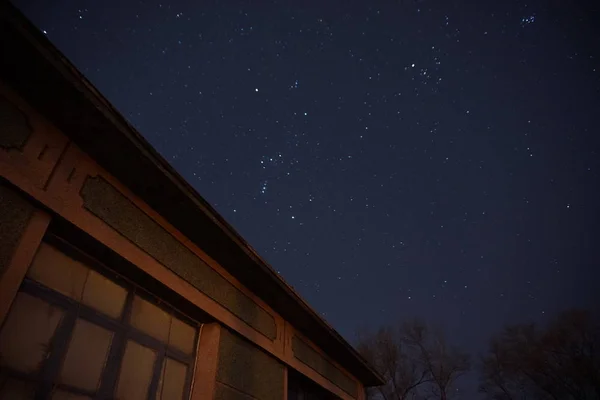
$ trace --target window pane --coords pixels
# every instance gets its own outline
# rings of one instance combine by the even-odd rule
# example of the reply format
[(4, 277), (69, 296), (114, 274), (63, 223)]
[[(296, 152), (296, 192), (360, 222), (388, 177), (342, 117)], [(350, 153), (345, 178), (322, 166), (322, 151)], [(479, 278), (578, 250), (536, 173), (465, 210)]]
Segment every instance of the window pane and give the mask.
[(58, 325), (64, 315), (62, 310), (26, 293), (18, 292), (0, 336), (0, 365), (7, 366), (19, 371), (27, 373), (37, 371), (49, 351), (50, 342)]
[(160, 380), (156, 398), (158, 400), (182, 399), (184, 392), (186, 379), (187, 369), (186, 365), (169, 358), (166, 358), (163, 366), (163, 370), (161, 373), (161, 380)]
[(34, 396), (34, 388), (30, 382), (15, 379), (8, 377), (0, 378), (0, 400), (33, 400)]
[(132, 307), (131, 320), (132, 326), (166, 343), (168, 339), (171, 318), (169, 314), (155, 305), (137, 296), (135, 296)]
[(101, 327), (79, 318), (76, 323), (65, 359), (62, 368), (60, 376), (61, 382), (70, 385), (86, 390), (95, 391), (99, 385), (100, 379), (108, 353), (113, 334), (109, 331)]
[(143, 346), (133, 341), (129, 340), (127, 344), (121, 367), (119, 380), (117, 385), (116, 396), (119, 399), (136, 400), (145, 400), (148, 395), (148, 391), (156, 358), (156, 354), (153, 350)]
[(195, 339), (196, 329), (193, 327), (174, 317), (172, 319), (172, 323), (169, 335), (169, 345), (174, 347), (177, 349), (182, 351), (187, 354), (192, 354), (195, 349)]
[(82, 302), (111, 317), (117, 319), (120, 317), (126, 299), (127, 293), (125, 289), (97, 272), (90, 270), (88, 278), (85, 285)]
[(48, 244), (42, 243), (36, 255), (28, 272), (28, 277), (67, 296), (79, 301), (81, 297), (89, 269), (79, 262), (72, 259)]
[(90, 397), (61, 390), (58, 390), (54, 392), (52, 396), (52, 400), (91, 400), (92, 398)]

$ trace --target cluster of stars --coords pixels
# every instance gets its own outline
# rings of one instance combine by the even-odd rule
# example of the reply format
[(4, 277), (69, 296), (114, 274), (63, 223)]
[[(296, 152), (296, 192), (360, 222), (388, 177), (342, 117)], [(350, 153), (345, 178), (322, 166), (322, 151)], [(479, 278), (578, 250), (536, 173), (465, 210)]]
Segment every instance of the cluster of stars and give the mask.
[(523, 17), (521, 20), (521, 26), (524, 27), (531, 24), (535, 22), (536, 18), (535, 15), (531, 15), (527, 17)]

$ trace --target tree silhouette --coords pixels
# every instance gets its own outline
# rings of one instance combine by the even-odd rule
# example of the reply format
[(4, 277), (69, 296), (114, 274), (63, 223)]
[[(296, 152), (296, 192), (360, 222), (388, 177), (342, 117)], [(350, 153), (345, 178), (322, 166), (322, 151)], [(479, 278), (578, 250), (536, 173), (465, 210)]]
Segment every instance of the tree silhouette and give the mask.
[(371, 389), (368, 393), (371, 398), (380, 395), (385, 400), (399, 400), (437, 398), (445, 400), (456, 379), (469, 369), (469, 359), (468, 355), (454, 347), (448, 345), (441, 330), (432, 330), (419, 320), (414, 320), (395, 326), (386, 326), (374, 333), (368, 332), (359, 333), (359, 339), (358, 350), (385, 379), (385, 385)]
[(448, 344), (441, 330), (430, 331), (424, 324), (417, 322), (405, 324), (404, 328), (407, 342), (418, 349), (419, 359), (419, 363), (423, 365), (431, 382), (431, 391), (434, 396), (442, 400), (446, 400), (450, 389), (452, 388), (456, 380), (470, 369), (469, 356), (456, 347), (448, 345)]
[(553, 399), (557, 400), (600, 399), (600, 326), (590, 313), (582, 310), (572, 310), (560, 314), (542, 331), (532, 324), (515, 325), (506, 327), (502, 333), (491, 340), (489, 351), (482, 359), (480, 392), (485, 393), (487, 398), (497, 400), (510, 400), (525, 399), (540, 400)]

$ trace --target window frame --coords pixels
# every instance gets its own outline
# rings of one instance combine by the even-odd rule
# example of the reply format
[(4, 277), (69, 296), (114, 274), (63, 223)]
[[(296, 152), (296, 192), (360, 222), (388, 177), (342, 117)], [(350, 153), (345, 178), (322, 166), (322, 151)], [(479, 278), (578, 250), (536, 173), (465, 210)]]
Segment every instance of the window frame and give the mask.
[[(40, 299), (63, 310), (64, 314), (50, 342), (48, 356), (35, 374), (24, 373), (2, 366), (2, 374), (11, 377), (26, 381), (35, 385), (35, 399), (49, 399), (54, 390), (61, 389), (76, 394), (87, 396), (93, 399), (110, 399), (115, 397), (122, 362), (128, 340), (132, 340), (155, 351), (156, 357), (152, 370), (152, 377), (149, 385), (147, 398), (154, 400), (157, 394), (158, 384), (166, 356), (186, 365), (187, 369), (183, 398), (189, 400), (196, 363), (199, 339), (202, 323), (193, 320), (165, 302), (154, 296), (138, 285), (124, 277), (59, 237), (49, 234), (44, 237), (42, 244), (50, 245), (67, 256), (82, 263), (88, 268), (98, 273), (127, 290), (127, 295), (121, 316), (116, 320), (86, 305), (41, 284), (25, 276), (18, 291)], [(65, 359), (78, 317), (110, 331), (113, 335), (98, 387), (94, 392), (58, 382), (62, 364)], [(189, 355), (133, 327), (129, 322), (135, 296), (140, 297), (162, 309), (170, 315), (194, 327), (195, 331), (194, 344), (194, 351)]]

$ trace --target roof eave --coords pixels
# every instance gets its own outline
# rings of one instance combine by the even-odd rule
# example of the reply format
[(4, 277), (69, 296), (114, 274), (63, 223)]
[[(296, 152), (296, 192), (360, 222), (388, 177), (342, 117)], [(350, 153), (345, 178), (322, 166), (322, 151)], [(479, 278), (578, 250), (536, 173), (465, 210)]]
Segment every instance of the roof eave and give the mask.
[[(383, 385), (383, 380), (360, 356), (355, 349), (297, 294), (216, 211), (139, 133), (61, 53), (17, 9), (2, 1), (2, 25), (0, 32), (3, 53), (0, 63), (1, 75), (34, 106), (109, 172), (158, 212), (175, 227), (200, 247), (286, 319), (292, 321), (299, 331), (328, 352), (338, 362), (343, 365), (366, 386)], [(132, 156), (124, 157), (113, 157), (115, 148)], [(43, 92), (38, 87), (46, 87)]]

